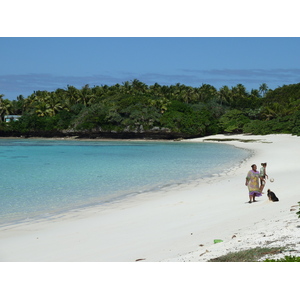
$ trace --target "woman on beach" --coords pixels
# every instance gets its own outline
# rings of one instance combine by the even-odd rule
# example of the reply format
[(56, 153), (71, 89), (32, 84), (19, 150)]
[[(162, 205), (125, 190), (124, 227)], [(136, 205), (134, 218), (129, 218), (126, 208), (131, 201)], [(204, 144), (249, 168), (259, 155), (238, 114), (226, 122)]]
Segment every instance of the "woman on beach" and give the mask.
[(266, 171), (267, 163), (261, 163), (262, 168), (261, 166), (260, 171), (260, 188), (261, 194), (265, 186), (266, 180), (267, 177), (268, 179), (268, 174), (267, 176)]
[(257, 167), (254, 163), (251, 167), (252, 169), (248, 172), (245, 185), (248, 186), (249, 194), (249, 203), (256, 202), (255, 197), (259, 197), (262, 195), (259, 186), (260, 174), (257, 170)]

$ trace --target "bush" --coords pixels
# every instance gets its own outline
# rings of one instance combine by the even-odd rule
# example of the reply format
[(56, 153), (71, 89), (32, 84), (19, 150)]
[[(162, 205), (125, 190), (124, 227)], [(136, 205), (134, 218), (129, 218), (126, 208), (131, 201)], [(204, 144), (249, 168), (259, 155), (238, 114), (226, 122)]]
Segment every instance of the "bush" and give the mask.
[[(190, 136), (203, 136), (209, 134), (214, 134), (218, 132), (219, 128), (218, 128), (216, 120), (212, 117), (212, 113), (205, 108), (201, 110), (193, 111), (189, 111), (187, 107), (185, 112), (179, 111), (169, 110), (161, 117), (160, 122), (161, 126), (168, 128), (173, 132), (178, 132), (186, 134)], [(182, 108), (187, 105), (184, 104), (180, 107)]]
[(290, 256), (285, 256), (284, 258), (278, 259), (274, 260), (276, 259), (267, 259), (263, 262), (300, 262), (300, 257)]
[(289, 117), (280, 117), (282, 118), (278, 118), (270, 120), (253, 120), (243, 126), (243, 132), (246, 133), (250, 133), (256, 135), (264, 135), (278, 133), (282, 133), (291, 134), (293, 131), (293, 125)]
[(294, 113), (291, 117), (291, 123), (292, 127), (291, 132), (293, 135), (297, 135), (300, 136), (300, 111), (298, 111)]
[(250, 122), (250, 119), (247, 117), (245, 115), (242, 111), (235, 109), (234, 109), (225, 113), (219, 120), (220, 126), (224, 132), (231, 133), (240, 133), (243, 131), (243, 127), (248, 123)]

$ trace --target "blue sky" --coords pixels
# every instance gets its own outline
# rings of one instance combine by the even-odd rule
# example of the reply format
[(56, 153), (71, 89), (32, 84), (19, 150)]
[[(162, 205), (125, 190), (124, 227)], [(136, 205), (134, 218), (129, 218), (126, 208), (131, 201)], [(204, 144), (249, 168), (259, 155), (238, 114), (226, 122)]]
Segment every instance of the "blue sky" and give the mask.
[(150, 1), (130, 0), (125, 1), (117, 0), (104, 1), (86, 0), (82, 3), (66, 0), (23, 1), (12, 0), (0, 5), (0, 94), (13, 101), (19, 95), (27, 96), (38, 90), (53, 91), (58, 88), (67, 88), (68, 84), (80, 88), (85, 85), (112, 85), (137, 79), (149, 85), (156, 83), (163, 85), (170, 85), (178, 83), (198, 87), (205, 83), (219, 88), (225, 85), (231, 87), (241, 83), (250, 91), (265, 82), (271, 90), (286, 84), (300, 83), (300, 45), (298, 17), (298, 8), (294, 0), (286, 0), (284, 4), (266, 0), (241, 1), (237, 0), (217, 0), (211, 1), (185, 0), (184, 5), (170, 0), (154, 0)]
[(52, 91), (58, 88), (65, 88), (70, 85), (80, 88), (86, 84), (93, 85), (111, 85), (137, 79), (149, 85), (156, 83), (163, 85), (170, 85), (178, 83), (197, 87), (207, 83), (219, 88), (225, 85), (230, 87), (242, 83), (249, 92), (253, 88), (259, 88), (260, 84), (265, 83), (272, 89), (285, 84), (300, 83), (300, 38), (276, 37), (261, 38), (247, 37), (242, 38), (236, 37), (155, 37), (19, 37), (0, 37), (0, 94), (4, 94), (6, 98), (12, 100), (21, 94), (26, 97), (37, 90), (45, 90)]

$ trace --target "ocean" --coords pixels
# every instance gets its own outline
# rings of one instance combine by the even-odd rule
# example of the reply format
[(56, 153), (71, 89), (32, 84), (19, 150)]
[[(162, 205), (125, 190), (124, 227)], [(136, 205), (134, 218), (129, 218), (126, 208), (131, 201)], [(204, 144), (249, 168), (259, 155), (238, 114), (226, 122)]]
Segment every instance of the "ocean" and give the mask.
[(238, 165), (251, 154), (248, 150), (236, 148), (230, 145), (213, 143), (203, 143), (147, 141), (92, 141), (70, 140), (18, 139), (0, 139), (0, 225), (2, 225), (43, 218), (47, 218), (72, 209), (81, 208), (94, 205), (107, 205), (114, 201), (126, 201), (126, 196), (160, 189), (194, 181), (217, 174)]

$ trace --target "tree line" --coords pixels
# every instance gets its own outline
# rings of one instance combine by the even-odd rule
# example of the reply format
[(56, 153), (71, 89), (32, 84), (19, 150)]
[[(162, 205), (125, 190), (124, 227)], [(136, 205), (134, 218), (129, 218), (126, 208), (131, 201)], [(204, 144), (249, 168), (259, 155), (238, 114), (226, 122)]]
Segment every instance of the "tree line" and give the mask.
[[(300, 136), (300, 83), (282, 86), (272, 90), (264, 83), (248, 92), (243, 84), (238, 84), (232, 87), (224, 86), (218, 89), (208, 84), (203, 84), (199, 87), (187, 86), (179, 83), (169, 86), (156, 83), (149, 86), (139, 80), (135, 79), (121, 84), (96, 86), (92, 87), (86, 85), (79, 89), (71, 86), (53, 91), (35, 91), (26, 98), (20, 94), (16, 100), (10, 101), (0, 94), (0, 136), (34, 136), (55, 136), (72, 135), (92, 137), (125, 137), (134, 136), (171, 138), (176, 137), (196, 137), (220, 133), (241, 133), (256, 134), (289, 133)], [(4, 122), (4, 115), (22, 115), (18, 121)]]

